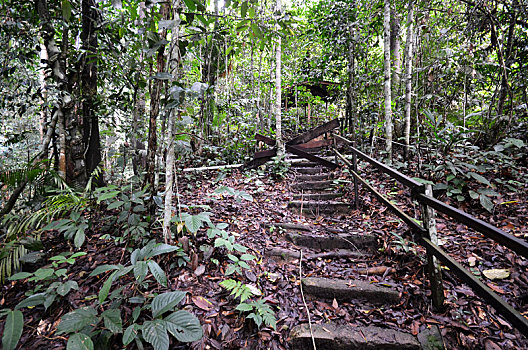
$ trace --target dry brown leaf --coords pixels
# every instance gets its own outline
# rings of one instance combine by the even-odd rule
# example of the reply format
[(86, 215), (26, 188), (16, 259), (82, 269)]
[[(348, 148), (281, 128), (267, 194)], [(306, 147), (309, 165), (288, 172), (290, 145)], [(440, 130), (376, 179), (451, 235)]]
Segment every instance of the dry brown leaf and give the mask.
[(209, 311), (212, 308), (213, 304), (202, 296), (193, 296), (192, 299), (193, 303), (199, 308), (205, 311)]

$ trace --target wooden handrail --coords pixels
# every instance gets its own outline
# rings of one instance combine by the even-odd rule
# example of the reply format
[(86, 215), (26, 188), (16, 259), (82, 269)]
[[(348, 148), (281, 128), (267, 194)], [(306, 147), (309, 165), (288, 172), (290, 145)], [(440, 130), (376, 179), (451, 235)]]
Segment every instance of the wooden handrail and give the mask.
[[(344, 156), (334, 149), (337, 156), (349, 167), (354, 178), (358, 180), (384, 204), (412, 228), (419, 232), (419, 241), (427, 250), (428, 256), (434, 256), (441, 261), (463, 281), (473, 289), (478, 295), (484, 299), (519, 330), (524, 334), (528, 334), (528, 319), (521, 314), (488, 287), (477, 277), (470, 272), (443, 250), (426, 237), (426, 230), (370, 185), (353, 170), (353, 165)], [(457, 222), (462, 223), (501, 244), (511, 249), (520, 255), (528, 258), (528, 243), (464, 212), (423, 193), (424, 186), (393, 169), (364, 154), (352, 146), (353, 152), (383, 172), (411, 188), (413, 192), (413, 197), (421, 203), (443, 213)], [(338, 135), (334, 136), (352, 145), (352, 142)], [(357, 199), (357, 186), (356, 188), (356, 201)]]

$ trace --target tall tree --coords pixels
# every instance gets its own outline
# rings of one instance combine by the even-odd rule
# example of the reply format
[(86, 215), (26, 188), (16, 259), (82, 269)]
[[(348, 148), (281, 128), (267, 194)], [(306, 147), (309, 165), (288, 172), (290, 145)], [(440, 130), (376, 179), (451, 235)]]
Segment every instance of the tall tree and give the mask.
[(384, 104), (385, 124), (386, 150), (389, 164), (392, 162), (392, 121), (391, 78), (390, 42), (390, 0), (384, 0)]
[[(175, 162), (174, 135), (175, 121), (179, 114), (180, 105), (177, 103), (175, 108), (171, 108), (168, 120), (166, 143), (167, 143), (167, 152), (165, 172), (166, 176), (165, 187), (164, 214), (163, 225), (163, 234), (165, 242), (168, 243), (171, 241), (171, 232), (170, 228), (172, 216), (172, 209), (174, 180), (175, 176), (174, 170)], [(179, 81), (180, 77), (179, 67), (181, 59), (179, 48), (179, 23), (175, 20), (179, 18), (180, 0), (172, 0), (172, 17), (176, 24), (173, 28), (171, 34), (171, 39), (169, 51), (168, 66), (169, 72), (175, 81)], [(173, 88), (177, 90), (182, 89), (177, 84)], [(179, 98), (179, 94), (175, 98)]]
[[(97, 83), (98, 78), (97, 67), (97, 35), (96, 26), (99, 18), (99, 14), (95, 0), (82, 0), (82, 31), (81, 35), (83, 54), (82, 61), (81, 89), (82, 111), (83, 143), (83, 151), (85, 162), (85, 174), (88, 178), (101, 162), (101, 149), (100, 144), (99, 121), (96, 113)], [(101, 173), (93, 179), (99, 185), (103, 185), (103, 177)]]
[[(162, 81), (159, 76), (152, 82), (151, 80), (150, 105), (150, 113), (148, 137), (147, 160), (145, 183), (150, 185), (151, 196), (155, 196), (156, 192), (155, 180), (156, 176), (156, 161), (157, 139), (157, 120), (160, 109), (160, 104), (161, 90), (163, 86), (163, 79)], [(164, 72), (165, 68), (165, 45), (160, 45), (157, 54), (157, 73), (160, 74)], [(166, 20), (169, 13), (169, 6), (166, 2), (161, 5), (161, 18)], [(167, 30), (163, 28), (160, 32), (160, 38), (165, 39), (167, 34)], [(155, 210), (154, 202), (151, 200), (151, 212)]]
[[(275, 113), (276, 121), (276, 133), (277, 151), (277, 155), (280, 156), (285, 152), (284, 148), (285, 148), (282, 135), (282, 125), (281, 102), (282, 99), (281, 94), (281, 77), (281, 60), (282, 40), (281, 35), (279, 31), (280, 27), (278, 22), (276, 26), (277, 32), (276, 57), (276, 74), (275, 79), (276, 101)], [(279, 15), (282, 14), (282, 7), (281, 0), (277, 0), (276, 6), (276, 10)]]
[(409, 5), (407, 21), (406, 44), (404, 57), (405, 65), (405, 73), (404, 77), (405, 81), (405, 103), (404, 126), (404, 138), (405, 142), (404, 155), (404, 159), (408, 160), (410, 141), (411, 115), (411, 104), (412, 82), (413, 51), (413, 46), (414, 34), (413, 29), (414, 7), (414, 0), (410, 0)]

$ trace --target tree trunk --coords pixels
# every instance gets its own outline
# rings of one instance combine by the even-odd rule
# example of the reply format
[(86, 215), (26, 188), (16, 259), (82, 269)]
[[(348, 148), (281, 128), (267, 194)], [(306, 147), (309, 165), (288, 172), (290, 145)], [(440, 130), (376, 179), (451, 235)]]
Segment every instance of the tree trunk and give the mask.
[(39, 78), (41, 93), (41, 99), (39, 127), (40, 141), (43, 142), (46, 133), (47, 111), (47, 87), (46, 76), (47, 78), (46, 70), (48, 58), (48, 54), (46, 46), (42, 42), (40, 45), (40, 63)]
[(405, 126), (404, 131), (405, 146), (404, 151), (404, 158), (407, 162), (409, 154), (410, 137), (411, 117), (411, 103), (412, 81), (413, 44), (413, 34), (414, 0), (410, 0), (408, 14), (407, 23), (408, 25), (406, 38), (405, 59), (405, 107), (404, 122)]
[[(164, 241), (168, 244), (172, 239), (170, 225), (172, 217), (172, 200), (173, 196), (175, 156), (174, 143), (174, 129), (176, 116), (179, 116), (178, 110), (181, 106), (178, 106), (171, 110), (168, 118), (167, 133), (167, 151), (165, 173), (166, 175), (164, 209), (163, 230)], [(172, 29), (172, 35), (169, 53), (169, 71), (173, 76), (175, 80), (179, 80), (179, 66), (181, 57), (179, 51), (179, 24)], [(172, 8), (173, 14), (173, 18), (177, 18), (180, 5), (180, 0), (173, 0)]]
[[(276, 134), (277, 156), (282, 156), (285, 152), (285, 147), (282, 136), (281, 103), (282, 98), (281, 97), (282, 90), (281, 87), (281, 51), (282, 47), (281, 42), (281, 37), (278, 32), (278, 37), (276, 51), (276, 82), (275, 80), (276, 98)], [(277, 0), (277, 10), (282, 14), (282, 9), (281, 0)], [(277, 23), (276, 27), (277, 31), (280, 27)]]
[[(82, 60), (83, 64), (81, 85), (82, 95), (82, 112), (83, 140), (86, 178), (89, 178), (101, 162), (101, 155), (100, 138), (98, 122), (98, 117), (95, 112), (95, 101), (97, 94), (97, 70), (96, 59), (98, 42), (97, 41), (96, 24), (99, 17), (95, 0), (82, 0), (82, 31), (81, 35), (83, 52), (84, 51)], [(102, 186), (105, 182), (101, 171), (94, 179), (93, 183)]]
[(384, 3), (384, 83), (385, 113), (385, 128), (387, 160), (389, 164), (392, 162), (392, 129), (391, 84), (391, 76), (390, 53), (390, 0), (385, 0)]
[[(151, 199), (156, 193), (155, 179), (156, 165), (157, 139), (157, 119), (159, 114), (161, 89), (163, 85), (163, 80), (156, 79), (153, 83), (151, 95), (149, 127), (148, 139), (147, 160), (145, 183), (150, 185)], [(159, 49), (157, 56), (157, 72), (160, 73), (164, 71), (165, 63), (165, 58), (164, 54), (165, 48), (163, 44)], [(163, 3), (161, 10), (161, 18), (166, 19), (169, 11), (169, 7), (167, 3)], [(163, 30), (160, 36), (162, 38), (166, 38), (166, 30)], [(153, 205), (153, 201), (151, 201), (151, 214), (155, 210), (155, 206)]]
[(398, 97), (399, 92), (401, 69), (400, 44), (400, 38), (399, 34), (400, 30), (400, 22), (399, 17), (395, 9), (391, 9), (390, 18), (390, 47), (393, 67), (392, 74), (392, 88), (393, 96)]

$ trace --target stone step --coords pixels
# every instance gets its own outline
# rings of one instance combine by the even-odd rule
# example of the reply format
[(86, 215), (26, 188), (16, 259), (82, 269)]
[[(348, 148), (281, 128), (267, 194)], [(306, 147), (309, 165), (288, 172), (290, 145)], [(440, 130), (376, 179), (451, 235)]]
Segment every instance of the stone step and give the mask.
[(394, 304), (400, 301), (399, 292), (393, 288), (360, 280), (355, 280), (333, 279), (317, 277), (302, 278), (303, 289), (305, 293), (316, 297), (332, 300), (334, 298), (341, 301), (351, 301), (354, 299), (359, 299), (366, 300), (374, 304), (383, 304), (387, 303)]
[[(420, 342), (411, 334), (396, 330), (372, 326), (362, 327), (355, 327), (351, 325), (338, 325), (330, 323), (312, 325), (313, 336), (318, 350), (376, 350), (380, 349), (387, 350), (417, 350), (421, 349)], [(294, 327), (290, 333), (291, 344), (293, 349), (311, 349), (313, 346), (311, 333), (309, 324), (302, 324)]]
[(295, 162), (291, 163), (291, 167), (294, 168), (302, 168), (307, 167), (311, 168), (316, 167), (320, 165), (319, 163), (306, 161), (303, 161), (299, 162)]
[(351, 207), (349, 203), (338, 202), (332, 201), (307, 201), (293, 200), (288, 203), (288, 207), (294, 212), (298, 214), (302, 207), (302, 214), (309, 215), (315, 215), (315, 216), (323, 214), (325, 215), (340, 214), (345, 214), (349, 213)]
[(336, 186), (335, 185), (333, 180), (324, 180), (320, 181), (313, 181), (299, 182), (292, 185), (292, 189), (299, 190), (320, 190), (331, 189)]
[(295, 168), (296, 171), (303, 174), (318, 174), (322, 172), (323, 172), (324, 169), (321, 167), (317, 167), (313, 168), (309, 167), (302, 167), (298, 168)]
[(297, 224), (291, 223), (264, 223), (262, 224), (268, 227), (272, 227), (273, 226), (283, 228), (284, 230), (301, 231), (312, 231), (312, 227), (308, 225)]
[(295, 180), (299, 182), (304, 181), (318, 181), (327, 180), (331, 177), (330, 176), (329, 174), (322, 174), (320, 175), (299, 175), (295, 176)]
[(294, 194), (293, 197), (294, 200), (325, 201), (327, 201), (335, 199), (340, 197), (344, 195), (341, 193), (306, 193), (304, 194)]
[(377, 240), (375, 236), (371, 235), (347, 234), (333, 234), (326, 236), (307, 234), (301, 234), (289, 233), (285, 236), (289, 241), (298, 246), (314, 249), (321, 250), (346, 249), (354, 250), (355, 249), (374, 249), (377, 245)]

